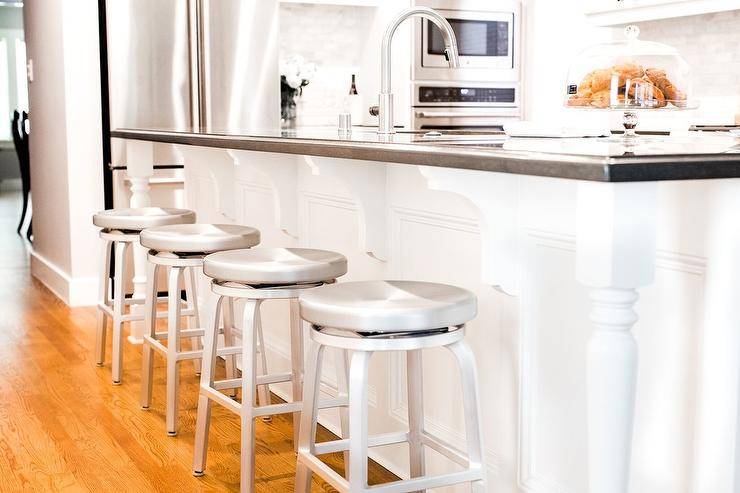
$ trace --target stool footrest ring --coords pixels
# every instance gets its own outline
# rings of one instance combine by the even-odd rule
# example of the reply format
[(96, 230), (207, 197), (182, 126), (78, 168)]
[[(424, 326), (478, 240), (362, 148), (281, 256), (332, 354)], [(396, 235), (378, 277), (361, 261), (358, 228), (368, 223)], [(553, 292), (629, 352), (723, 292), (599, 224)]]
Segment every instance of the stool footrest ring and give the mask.
[[(180, 329), (179, 331), (180, 337), (188, 338), (195, 337), (202, 337), (205, 333), (205, 329), (199, 328), (195, 328), (191, 329)], [(159, 340), (168, 340), (168, 333), (163, 331), (164, 332), (155, 332), (154, 339)]]
[(453, 462), (466, 468), (470, 468), (470, 462), (467, 454), (451, 444), (441, 439), (426, 432), (422, 432), (422, 444), (434, 450)]
[[(261, 375), (256, 377), (256, 385), (261, 385), (277, 383), (288, 382), (292, 380), (292, 376), (291, 373), (283, 373), (279, 374)], [(212, 388), (219, 390), (238, 388), (242, 385), (242, 378), (235, 378), (233, 379), (219, 380), (214, 382)]]
[[(409, 442), (409, 434), (406, 432), (395, 432), (393, 433), (379, 434), (368, 437), (368, 447), (375, 447), (395, 444)], [(321, 455), (349, 450), (349, 439), (339, 439), (315, 444), (315, 450), (314, 455)]]

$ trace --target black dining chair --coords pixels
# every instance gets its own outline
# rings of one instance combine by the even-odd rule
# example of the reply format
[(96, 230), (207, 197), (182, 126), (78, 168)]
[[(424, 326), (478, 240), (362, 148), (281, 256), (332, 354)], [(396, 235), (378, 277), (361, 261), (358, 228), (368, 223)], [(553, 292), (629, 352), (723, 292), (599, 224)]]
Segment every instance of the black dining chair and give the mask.
[[(27, 176), (27, 190), (24, 194), (25, 198), (23, 203), (27, 204), (31, 188), (30, 158), (29, 141), (30, 127), (29, 116), (27, 112), (23, 110), (21, 117), (21, 123), (20, 128), (23, 145), (22, 146), (22, 152), (23, 150), (25, 172)], [(32, 213), (29, 219), (29, 225), (26, 234), (26, 238), (30, 241), (32, 241), (33, 234)]]
[[(22, 186), (22, 197), (23, 199), (21, 217), (16, 232), (20, 235), (28, 210), (28, 201), (31, 189), (30, 174), (29, 134), (27, 129), (28, 115), (25, 111), (21, 114), (16, 110), (14, 112), (11, 124), (11, 131), (13, 140), (19, 163)], [(29, 225), (26, 233), (26, 237), (30, 242), (32, 235), (32, 219), (29, 219)]]

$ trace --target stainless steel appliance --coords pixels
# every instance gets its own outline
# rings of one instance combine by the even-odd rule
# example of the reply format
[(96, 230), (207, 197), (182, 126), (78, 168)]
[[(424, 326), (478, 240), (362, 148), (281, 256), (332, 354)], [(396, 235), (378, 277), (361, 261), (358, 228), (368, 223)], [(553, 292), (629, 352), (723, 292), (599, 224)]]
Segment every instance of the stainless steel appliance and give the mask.
[[(278, 0), (247, 1), (240, 0), (106, 0), (111, 128), (160, 128), (183, 131), (194, 129), (236, 132), (253, 128), (277, 127), (279, 122), (279, 79), (277, 43), (256, 43), (261, 39), (278, 39)], [(123, 143), (114, 139), (112, 151), (114, 164), (123, 162)], [(124, 203), (126, 199), (118, 186), (114, 191), (114, 203)], [(163, 164), (171, 165), (174, 161), (165, 155)]]
[(412, 122), (415, 130), (457, 130), (461, 129), (478, 130), (501, 130), (507, 121), (521, 119), (521, 109), (518, 103), (518, 85), (514, 83), (505, 84), (467, 83), (462, 82), (451, 84), (447, 82), (415, 81), (413, 85), (414, 97), (412, 112)]
[(426, 20), (417, 22), (414, 36), (412, 82), (412, 124), (415, 130), (450, 129), (498, 130), (508, 121), (522, 118), (520, 73), (521, 5), (517, 0), (421, 0), (416, 4), (433, 8), (444, 16), (455, 32), (459, 53), (459, 68), (452, 70), (447, 67), (443, 41), (437, 29)]
[(111, 99), (111, 127), (188, 129), (195, 128), (236, 131), (258, 126), (277, 126), (279, 119), (279, 81), (277, 44), (256, 47), (252, 44), (261, 39), (278, 39), (278, 0), (247, 1), (241, 0), (107, 0), (108, 55)]

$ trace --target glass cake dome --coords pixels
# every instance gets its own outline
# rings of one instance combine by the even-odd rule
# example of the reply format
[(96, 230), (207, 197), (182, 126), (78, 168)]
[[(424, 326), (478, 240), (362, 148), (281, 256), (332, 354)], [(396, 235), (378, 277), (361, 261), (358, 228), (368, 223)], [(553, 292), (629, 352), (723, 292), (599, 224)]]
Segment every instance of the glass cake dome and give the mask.
[(625, 128), (624, 138), (634, 138), (639, 111), (674, 110), (694, 109), (698, 106), (692, 100), (691, 69), (675, 48), (664, 44), (639, 40), (639, 27), (631, 25), (625, 28), (625, 40), (592, 46), (581, 53), (569, 68), (565, 104), (568, 108), (620, 111), (624, 114), (623, 124)]

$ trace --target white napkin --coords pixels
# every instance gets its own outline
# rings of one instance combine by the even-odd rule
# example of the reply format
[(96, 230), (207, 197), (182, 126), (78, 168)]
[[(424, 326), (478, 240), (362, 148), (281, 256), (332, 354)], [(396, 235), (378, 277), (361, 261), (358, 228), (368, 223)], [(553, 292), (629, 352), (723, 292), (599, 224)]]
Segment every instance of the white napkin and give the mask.
[(579, 128), (571, 126), (567, 126), (529, 121), (517, 121), (504, 124), (504, 132), (510, 137), (543, 138), (566, 138), (589, 137), (603, 137), (611, 135), (609, 128), (601, 128), (587, 127)]

